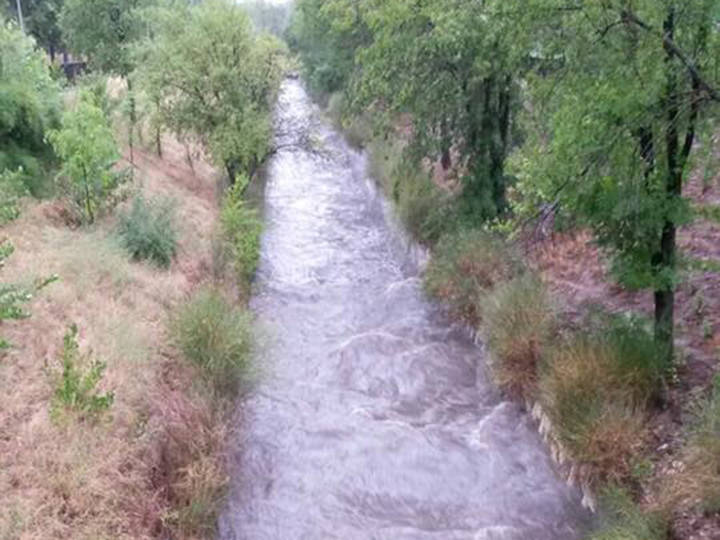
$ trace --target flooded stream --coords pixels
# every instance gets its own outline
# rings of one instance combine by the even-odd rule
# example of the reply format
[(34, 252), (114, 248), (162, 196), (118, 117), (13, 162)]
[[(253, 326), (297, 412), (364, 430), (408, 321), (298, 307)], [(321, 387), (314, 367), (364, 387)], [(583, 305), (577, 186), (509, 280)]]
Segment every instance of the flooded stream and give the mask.
[(501, 399), (485, 375), (481, 350), (423, 294), (418, 249), (408, 242), (390, 215), (383, 197), (367, 174), (363, 155), (349, 146), (315, 108), (299, 80), (286, 80), (280, 94), (276, 123), (278, 151), (269, 165), (265, 197), (265, 232), (253, 306), (268, 342), (263, 351), (263, 374), (243, 405), (231, 498), (219, 525), (223, 540), (455, 540), (578, 540), (585, 517), (577, 494), (558, 477), (545, 449), (529, 420), (516, 406)]

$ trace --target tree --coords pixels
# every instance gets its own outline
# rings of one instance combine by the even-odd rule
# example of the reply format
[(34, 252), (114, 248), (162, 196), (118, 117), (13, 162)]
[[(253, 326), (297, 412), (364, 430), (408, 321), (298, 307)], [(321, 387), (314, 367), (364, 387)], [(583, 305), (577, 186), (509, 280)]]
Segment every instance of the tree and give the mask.
[(20, 171), (23, 183), (37, 196), (43, 191), (44, 177), (43, 164), (52, 160), (52, 150), (45, 140), (45, 131), (57, 124), (60, 107), (60, 89), (50, 76), (48, 67), (43, 54), (36, 49), (32, 39), (22, 34), (15, 24), (7, 22), (0, 16), (0, 173), (7, 170)]
[(112, 193), (118, 185), (120, 176), (112, 170), (118, 158), (118, 153), (112, 130), (102, 110), (95, 104), (91, 94), (83, 93), (75, 107), (64, 114), (61, 129), (50, 132), (48, 136), (62, 162), (62, 168), (59, 177), (61, 185), (73, 204), (83, 222), (92, 223), (107, 204)]
[(242, 9), (229, 1), (208, 1), (198, 6), (178, 6), (162, 11), (161, 15), (153, 17), (152, 39), (143, 47), (138, 76), (146, 89), (158, 104), (164, 124), (181, 137), (195, 136), (209, 151), (216, 163), (224, 167), (233, 183), (240, 172), (246, 172), (251, 179), (267, 152), (271, 132), (270, 115), (282, 75), (281, 59), (285, 51), (276, 38), (254, 34), (248, 17)]
[[(62, 34), (59, 24), (59, 18), (63, 5), (63, 0), (21, 0), (21, 5), (26, 31), (36, 39), (37, 43), (46, 49), (52, 60), (54, 60), (56, 52), (62, 45)], [(17, 0), (7, 0), (7, 12), (17, 18)]]
[(125, 80), (128, 89), (129, 117), (128, 143), (130, 151), (130, 160), (133, 164), (134, 132), (137, 121), (135, 101), (131, 76), (134, 67), (132, 49), (134, 45), (142, 35), (145, 28), (142, 15), (142, 9), (146, 4), (146, 0), (66, 0), (60, 18), (60, 24), (65, 40), (72, 51), (87, 56), (91, 65), (104, 73), (121, 77)]
[(617, 1), (579, 4), (570, 7), (562, 0), (539, 0), (525, 6), (534, 19), (538, 58), (545, 62), (552, 59), (555, 66), (531, 79), (533, 117), (542, 119), (531, 133), (531, 139), (515, 159), (524, 196), (564, 206), (593, 229), (599, 242), (614, 254), (614, 269), (621, 282), (633, 288), (650, 288), (654, 291), (656, 339), (664, 345), (669, 362), (673, 355), (674, 295), (677, 279), (676, 229), (691, 218), (681, 190), (691, 164), (691, 158), (698, 134), (711, 127), (708, 121), (716, 116), (718, 107), (718, 45), (717, 16), (720, 1), (679, 2), (672, 0)]
[(389, 114), (410, 113), (414, 127), (413, 148), (418, 158), (437, 155), (445, 166), (449, 166), (451, 147), (457, 152), (464, 170), (462, 210), (470, 222), (479, 223), (502, 214), (506, 207), (506, 187), (505, 160), (513, 144), (512, 133), (518, 94), (518, 84), (525, 69), (528, 45), (525, 36), (506, 12), (507, 1), (446, 0), (411, 3), (398, 0), (386, 1), (369, 2), (365, 18), (373, 38), (372, 44), (357, 53), (358, 81), (353, 90), (360, 106), (365, 107), (378, 102)]
[(367, 3), (360, 0), (300, 0), (294, 10), (290, 28), (287, 33), (291, 49), (298, 51), (305, 67), (305, 76), (314, 92), (331, 93), (345, 89), (355, 68), (355, 54), (359, 48), (369, 44), (371, 37), (363, 16)]

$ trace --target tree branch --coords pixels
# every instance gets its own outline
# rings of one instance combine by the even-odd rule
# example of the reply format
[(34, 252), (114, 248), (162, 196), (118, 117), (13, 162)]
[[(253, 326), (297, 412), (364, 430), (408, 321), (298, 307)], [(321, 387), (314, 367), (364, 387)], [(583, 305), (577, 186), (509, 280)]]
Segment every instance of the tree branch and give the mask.
[(714, 101), (720, 102), (720, 92), (707, 82), (693, 62), (688, 58), (682, 50), (668, 34), (656, 31), (652, 26), (639, 19), (632, 11), (626, 9), (621, 11), (621, 16), (624, 21), (631, 23), (648, 32), (656, 35), (662, 39), (664, 45), (670, 53), (674, 56), (684, 65), (698, 89), (706, 92), (709, 98)]

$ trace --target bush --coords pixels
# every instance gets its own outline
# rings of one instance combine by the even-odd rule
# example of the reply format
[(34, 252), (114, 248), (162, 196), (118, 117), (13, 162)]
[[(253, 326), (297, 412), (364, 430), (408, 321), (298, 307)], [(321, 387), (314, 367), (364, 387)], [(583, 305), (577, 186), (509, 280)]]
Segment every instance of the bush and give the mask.
[(34, 196), (46, 195), (47, 178), (45, 166), (53, 160), (52, 151), (45, 138), (46, 131), (56, 125), (61, 107), (61, 92), (59, 84), (52, 80), (47, 65), (46, 55), (36, 45), (33, 39), (26, 35), (16, 26), (0, 15), (0, 112), (0, 171), (22, 169), (19, 179)]
[(645, 411), (658, 389), (658, 349), (648, 332), (635, 321), (614, 318), (597, 327), (591, 326), (590, 330), (571, 336), (560, 346), (550, 351), (541, 372), (539, 385), (541, 400), (556, 430), (556, 434), (573, 459), (589, 466), (593, 480), (604, 479), (620, 481), (629, 477), (632, 468), (631, 459), (643, 441), (645, 429)]
[(75, 107), (65, 112), (63, 116), (61, 129), (50, 131), (47, 136), (62, 161), (62, 169), (57, 181), (61, 190), (68, 198), (79, 219), (85, 223), (93, 223), (98, 215), (114, 204), (113, 193), (125, 177), (112, 169), (119, 156), (113, 133), (107, 118), (101, 108), (96, 105), (94, 95), (84, 91)]
[(171, 263), (176, 253), (177, 247), (177, 241), (175, 229), (175, 205), (170, 201), (149, 202), (141, 196), (137, 196), (133, 201), (130, 211), (119, 218), (118, 233), (122, 244), (134, 260), (147, 260), (161, 267), (167, 268)]
[(245, 379), (249, 372), (252, 347), (251, 325), (252, 321), (250, 314), (242, 309), (231, 305), (217, 290), (206, 289), (200, 291), (181, 308), (172, 322), (172, 332), (174, 341), (185, 357), (199, 369), (204, 380), (220, 395), (231, 396), (238, 391), (240, 383)]
[(602, 507), (603, 523), (599, 530), (590, 534), (587, 540), (669, 540), (668, 527), (665, 519), (657, 514), (644, 512), (634, 504), (630, 496), (625, 492), (617, 488), (612, 487), (604, 491), (601, 501)]
[(544, 349), (553, 333), (554, 315), (544, 286), (538, 277), (528, 274), (498, 285), (483, 303), (484, 335), (488, 349), (492, 354), (490, 360), (490, 367), (495, 380), (499, 387), (513, 396), (525, 399), (531, 398), (536, 392), (538, 369)]
[(255, 273), (260, 255), (260, 237), (262, 229), (262, 225), (255, 210), (251, 209), (243, 198), (242, 192), (245, 182), (239, 181), (228, 190), (223, 201), (220, 216), (220, 221), (223, 239), (229, 256), (242, 285), (247, 286)]
[(523, 272), (522, 265), (512, 251), (497, 237), (486, 231), (475, 230), (464, 230), (443, 236), (440, 240), (425, 276), (426, 288), (430, 294), (448, 303), (454, 315), (464, 321), (476, 327), (482, 318), (482, 304), (487, 292), (500, 282), (514, 278)]
[(19, 199), (28, 192), (22, 180), (22, 169), (13, 172), (8, 170), (0, 173), (0, 225), (5, 224), (17, 218), (20, 214), (19, 205)]
[(79, 351), (79, 346), (77, 342), (78, 328), (73, 324), (63, 338), (63, 347), (61, 359), (62, 369), (54, 395), (52, 406), (53, 415), (57, 416), (61, 410), (70, 410), (78, 413), (83, 417), (95, 418), (101, 413), (109, 409), (114, 400), (114, 394), (110, 392), (103, 394), (99, 393), (96, 388), (102, 378), (106, 368), (106, 364), (90, 357), (90, 355), (82, 356)]

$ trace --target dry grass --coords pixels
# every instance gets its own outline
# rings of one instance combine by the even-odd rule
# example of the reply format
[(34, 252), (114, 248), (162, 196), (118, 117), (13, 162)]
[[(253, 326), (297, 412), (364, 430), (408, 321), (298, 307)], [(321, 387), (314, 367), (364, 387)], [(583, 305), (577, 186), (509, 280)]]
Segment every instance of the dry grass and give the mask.
[(619, 482), (628, 479), (632, 471), (633, 459), (642, 447), (646, 433), (645, 426), (647, 402), (632, 384), (634, 373), (623, 366), (622, 350), (613, 339), (607, 336), (583, 335), (571, 336), (565, 343), (549, 352), (539, 381), (540, 399), (555, 428), (557, 437), (572, 459), (587, 467), (590, 482), (604, 481)]
[(696, 421), (688, 441), (681, 453), (681, 465), (664, 478), (660, 491), (660, 506), (665, 509), (686, 510), (698, 509), (707, 514), (717, 514), (720, 510), (720, 378), (716, 378), (714, 386), (709, 397), (698, 404), (695, 408)]
[(501, 282), (511, 279), (520, 274), (523, 268), (508, 246), (500, 239), (489, 233), (479, 230), (464, 230), (444, 236), (439, 242), (425, 276), (425, 284), (429, 293), (447, 303), (455, 316), (476, 328), (482, 319), (482, 304), (488, 291)]
[[(29, 307), (32, 318), (3, 325), (3, 332), (15, 346), (0, 362), (0, 537), (4, 540), (58, 539), (101, 540), (154, 538), (168, 528), (176, 539), (208, 537), (208, 514), (225, 487), (223, 447), (227, 436), (226, 416), (217, 412), (217, 407), (191, 394), (192, 369), (175, 357), (167, 335), (167, 313), (193, 289), (208, 278), (211, 266), (211, 241), (216, 214), (215, 178), (210, 167), (198, 162), (194, 173), (186, 163), (184, 146), (166, 138), (164, 161), (136, 148), (137, 186), (145, 195), (170, 197), (178, 202), (179, 254), (167, 272), (145, 264), (132, 264), (112, 236), (112, 219), (92, 229), (67, 230), (54, 203), (30, 206), (19, 220), (0, 230), (17, 248), (4, 271), (3, 280), (23, 282), (39, 275), (58, 273), (61, 279), (43, 291)], [(57, 424), (51, 419), (52, 381), (47, 368), (56, 367), (66, 327), (74, 322), (80, 329), (80, 347), (108, 363), (100, 390), (113, 390), (116, 399), (104, 420), (96, 425), (78, 420)]]
[(497, 286), (493, 292), (483, 301), (483, 332), (487, 346), (492, 354), (490, 366), (494, 379), (500, 388), (512, 396), (526, 401), (535, 396), (537, 388), (538, 368), (545, 348), (552, 336), (555, 324), (554, 313), (543, 284), (537, 277), (529, 274)]

